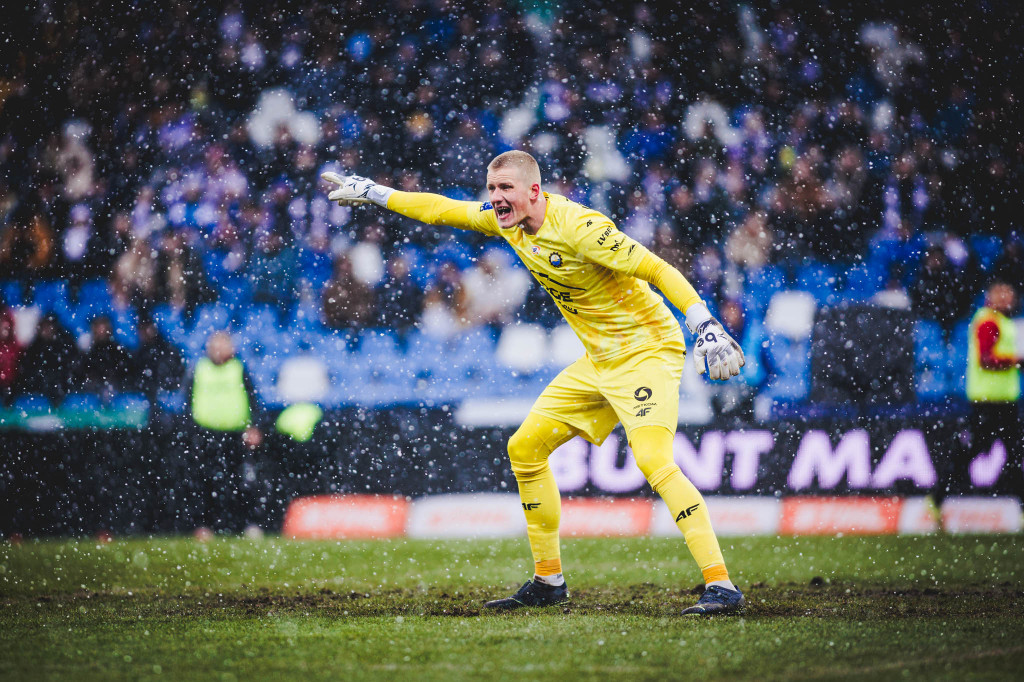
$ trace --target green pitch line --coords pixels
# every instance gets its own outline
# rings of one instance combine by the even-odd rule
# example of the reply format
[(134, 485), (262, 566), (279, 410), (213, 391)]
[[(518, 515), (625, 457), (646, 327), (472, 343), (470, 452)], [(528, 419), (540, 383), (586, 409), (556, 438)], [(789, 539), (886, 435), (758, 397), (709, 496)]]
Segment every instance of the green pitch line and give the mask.
[(745, 617), (691, 621), (674, 615), (697, 598), (690, 592), (699, 577), (680, 541), (659, 538), (565, 540), (564, 554), (574, 601), (569, 606), (539, 613), (496, 616), (479, 612), (482, 600), (514, 591), (531, 567), (525, 541), (467, 541), (293, 542), (281, 540), (218, 539), (205, 544), (189, 539), (27, 542), (22, 546), (0, 545), (0, 679), (384, 679), (532, 679), (551, 676), (572, 679), (655, 679), (820, 678), (1003, 679), (1014, 676), (1024, 652), (1023, 542), (1014, 536), (962, 537), (937, 536), (865, 538), (751, 538), (724, 542), (735, 579), (747, 592), (750, 607)]

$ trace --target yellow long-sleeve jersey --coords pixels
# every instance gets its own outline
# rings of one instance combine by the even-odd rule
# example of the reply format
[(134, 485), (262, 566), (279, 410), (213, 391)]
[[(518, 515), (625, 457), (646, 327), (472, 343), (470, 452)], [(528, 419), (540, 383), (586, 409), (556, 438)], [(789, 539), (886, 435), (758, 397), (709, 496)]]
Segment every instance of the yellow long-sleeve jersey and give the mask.
[(682, 312), (701, 300), (694, 289), (677, 270), (649, 252), (645, 247), (618, 230), (608, 217), (559, 195), (546, 193), (547, 205), (544, 221), (536, 234), (529, 234), (520, 227), (500, 228), (490, 203), (458, 201), (434, 194), (394, 191), (388, 199), (386, 208), (422, 222), (472, 230), (505, 239), (532, 274), (556, 302), (568, 323), (580, 339), (592, 361), (602, 362), (633, 348), (658, 342), (682, 334), (678, 324), (661, 297), (651, 290), (648, 281), (655, 283)]

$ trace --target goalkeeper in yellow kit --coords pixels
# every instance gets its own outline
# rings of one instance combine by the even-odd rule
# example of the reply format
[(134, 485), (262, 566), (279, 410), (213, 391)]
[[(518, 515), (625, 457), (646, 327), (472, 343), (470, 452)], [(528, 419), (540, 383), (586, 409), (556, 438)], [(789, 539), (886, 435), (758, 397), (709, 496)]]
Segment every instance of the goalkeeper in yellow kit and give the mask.
[(623, 423), (635, 460), (654, 490), (664, 499), (704, 577), (706, 588), (698, 603), (682, 614), (735, 613), (743, 608), (743, 594), (732, 584), (702, 496), (673, 461), (672, 444), (678, 420), (679, 383), (686, 352), (682, 331), (661, 297), (647, 283), (655, 284), (686, 317), (686, 326), (695, 336), (695, 355), (699, 372), (707, 370), (713, 380), (736, 376), (745, 362), (741, 351), (680, 272), (618, 230), (608, 217), (558, 195), (542, 192), (539, 164), (526, 152), (510, 151), (495, 157), (487, 167), (488, 203), (455, 201), (436, 194), (397, 191), (361, 177), (324, 173), (324, 179), (337, 185), (328, 198), (346, 205), (373, 203), (422, 222), (477, 231), (506, 240), (541, 285), (550, 293), (587, 352), (558, 375), (538, 397), (525, 421), (509, 440), (508, 453), (518, 485), (535, 565), (535, 575), (513, 597), (487, 602), (487, 609), (501, 610), (560, 604), (570, 599), (561, 566), (559, 538), (560, 497), (548, 459), (552, 452), (577, 434), (599, 446), (619, 421)]

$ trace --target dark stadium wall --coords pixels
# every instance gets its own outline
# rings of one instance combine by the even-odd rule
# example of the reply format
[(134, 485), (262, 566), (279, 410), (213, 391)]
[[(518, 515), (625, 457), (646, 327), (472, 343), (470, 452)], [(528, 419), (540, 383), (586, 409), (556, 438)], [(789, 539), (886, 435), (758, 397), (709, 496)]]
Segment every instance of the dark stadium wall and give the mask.
[[(161, 421), (145, 429), (32, 431), (0, 431), (0, 534), (46, 535), (53, 534), (187, 532), (199, 525), (195, 501), (217, 466), (205, 462), (188, 425), (175, 421)], [(443, 493), (516, 491), (504, 448), (511, 429), (476, 429), (453, 426), (449, 412), (409, 408), (384, 411), (353, 410), (329, 414), (308, 442), (296, 442), (276, 433), (246, 459), (241, 495), (250, 510), (250, 521), (271, 529), (279, 528), (286, 504), (296, 496), (329, 493), (383, 493), (415, 497)], [(735, 425), (682, 428), (676, 438), (676, 460), (698, 488), (709, 494), (750, 495), (837, 494), (906, 495), (927, 493), (951, 466), (970, 433), (958, 419), (865, 419), (844, 421), (797, 420), (739, 427)], [(577, 496), (651, 496), (651, 490), (632, 461), (620, 428), (599, 448), (576, 438), (554, 454), (551, 460), (563, 494)], [(991, 452), (970, 454), (961, 492), (985, 494), (1007, 492), (1011, 477), (1003, 449), (996, 447)]]

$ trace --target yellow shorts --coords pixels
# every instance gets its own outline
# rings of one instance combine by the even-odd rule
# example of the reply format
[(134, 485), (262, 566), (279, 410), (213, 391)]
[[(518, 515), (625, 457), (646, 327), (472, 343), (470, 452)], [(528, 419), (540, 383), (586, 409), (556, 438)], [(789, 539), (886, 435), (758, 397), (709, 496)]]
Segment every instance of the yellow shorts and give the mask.
[(590, 442), (600, 446), (618, 422), (622, 422), (628, 437), (637, 426), (662, 425), (674, 433), (678, 424), (679, 388), (686, 352), (685, 343), (681, 336), (638, 348), (604, 362), (595, 363), (585, 355), (563, 370), (545, 389), (535, 402), (532, 411), (573, 426)]

